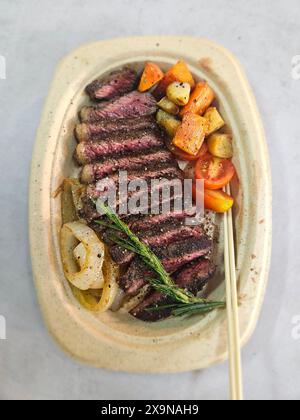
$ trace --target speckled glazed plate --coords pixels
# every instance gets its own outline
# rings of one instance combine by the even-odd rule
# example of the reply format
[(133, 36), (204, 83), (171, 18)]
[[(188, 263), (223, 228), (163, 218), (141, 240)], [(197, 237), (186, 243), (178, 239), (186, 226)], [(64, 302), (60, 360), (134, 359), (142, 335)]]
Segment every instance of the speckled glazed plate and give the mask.
[[(231, 185), (236, 202), (234, 212), (238, 283), (240, 304), (239, 310), (241, 338), (244, 345), (255, 329), (263, 301), (268, 276), (271, 242), (271, 184), (268, 153), (261, 121), (254, 98), (244, 73), (236, 59), (225, 49), (207, 40), (191, 38), (167, 37), (139, 37), (95, 42), (81, 47), (72, 52), (59, 63), (47, 99), (38, 131), (32, 162), (30, 186), (30, 238), (33, 272), (40, 306), (48, 329), (62, 347), (73, 357), (95, 366), (114, 370), (137, 372), (176, 372), (204, 368), (223, 361), (227, 358), (227, 341), (226, 310), (217, 310), (204, 317), (191, 317), (187, 319), (171, 319), (153, 324), (142, 323), (123, 312), (107, 312), (98, 316), (88, 312), (80, 306), (73, 296), (63, 273), (58, 244), (58, 237), (61, 225), (60, 196), (55, 197), (53, 193), (65, 178), (73, 174), (75, 168), (72, 158), (74, 147), (73, 128), (77, 118), (77, 112), (86, 100), (83, 88), (96, 77), (128, 63), (139, 68), (147, 60), (158, 62), (165, 69), (181, 58), (187, 61), (196, 79), (206, 79), (215, 91), (220, 109), (234, 138), (235, 164), (240, 178)], [(226, 294), (221, 263), (218, 272), (218, 277), (210, 291), (211, 298), (223, 299)]]

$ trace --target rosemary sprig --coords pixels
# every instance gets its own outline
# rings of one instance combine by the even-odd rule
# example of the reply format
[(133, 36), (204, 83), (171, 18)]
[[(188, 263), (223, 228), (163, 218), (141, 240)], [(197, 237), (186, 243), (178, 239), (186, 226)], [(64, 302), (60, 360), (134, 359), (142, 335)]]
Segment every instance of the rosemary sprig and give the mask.
[(179, 303), (166, 305), (159, 305), (147, 308), (146, 311), (154, 311), (169, 310), (171, 311), (171, 315), (176, 316), (181, 316), (188, 315), (205, 313), (219, 307), (224, 307), (224, 302), (211, 302), (207, 301), (205, 302), (197, 302), (182, 304)]
[[(164, 295), (171, 298), (175, 303), (167, 306), (171, 311), (172, 315), (177, 316), (182, 316), (188, 314), (207, 312), (217, 307), (224, 307), (224, 302), (214, 302), (196, 297), (191, 293), (186, 290), (181, 288), (176, 285), (170, 275), (167, 273), (158, 257), (154, 254), (148, 246), (142, 242), (140, 240), (120, 218), (108, 207), (102, 203), (100, 203), (101, 208), (112, 224), (106, 224), (105, 222), (99, 221), (97, 223), (111, 228), (122, 233), (126, 236), (126, 239), (111, 235), (110, 239), (115, 243), (123, 248), (135, 253), (135, 254), (139, 255), (146, 265), (154, 271), (158, 277), (157, 279), (147, 279), (151, 286)], [(159, 310), (167, 307), (157, 306), (151, 310)]]
[(118, 231), (120, 230), (113, 225), (109, 223), (103, 222), (105, 221), (95, 220), (95, 223), (101, 226), (105, 227), (109, 229), (113, 229)]

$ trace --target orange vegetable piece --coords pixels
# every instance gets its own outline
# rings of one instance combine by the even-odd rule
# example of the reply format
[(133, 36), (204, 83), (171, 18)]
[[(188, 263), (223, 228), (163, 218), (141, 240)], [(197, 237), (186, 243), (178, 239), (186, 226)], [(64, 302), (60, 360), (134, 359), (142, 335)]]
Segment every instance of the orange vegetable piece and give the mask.
[(188, 113), (184, 115), (181, 125), (178, 128), (172, 142), (174, 146), (175, 146), (187, 153), (194, 156), (197, 155), (204, 141), (206, 133), (208, 129), (208, 123), (206, 119), (198, 115), (192, 113)]
[(163, 78), (155, 89), (153, 93), (156, 99), (160, 99), (165, 96), (168, 85), (175, 81), (183, 83), (189, 83), (192, 89), (195, 85), (193, 77), (186, 63), (183, 60), (179, 61), (168, 70)]
[(234, 203), (234, 199), (232, 197), (221, 190), (204, 190), (204, 193), (197, 188), (195, 184), (193, 186), (193, 195), (195, 200), (204, 201), (204, 209), (211, 210), (218, 213), (224, 213), (228, 211), (232, 207)]
[(187, 113), (187, 112), (191, 112), (196, 114), (203, 115), (209, 107), (213, 101), (215, 97), (214, 93), (210, 86), (205, 82), (198, 82), (195, 88), (191, 94), (188, 104), (182, 109), (180, 114), (183, 115)]
[(141, 93), (148, 90), (161, 80), (163, 79), (164, 75), (164, 74), (157, 64), (151, 62), (147, 62), (144, 69), (139, 85), (138, 89)]

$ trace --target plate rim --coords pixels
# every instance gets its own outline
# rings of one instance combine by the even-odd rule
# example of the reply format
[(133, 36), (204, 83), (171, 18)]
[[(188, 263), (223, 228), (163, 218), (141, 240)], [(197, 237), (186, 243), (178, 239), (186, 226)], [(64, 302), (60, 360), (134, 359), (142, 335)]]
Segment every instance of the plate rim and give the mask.
[[(100, 362), (91, 358), (87, 355), (78, 354), (75, 343), (66, 345), (63, 331), (53, 331), (53, 326), (57, 321), (47, 306), (40, 284), (40, 273), (38, 267), (37, 259), (45, 257), (44, 253), (37, 252), (37, 244), (41, 245), (46, 238), (41, 238), (42, 233), (38, 230), (35, 218), (43, 206), (39, 200), (41, 184), (35, 181), (43, 177), (43, 171), (48, 172), (41, 165), (37, 167), (36, 162), (40, 161), (42, 146), (43, 126), (49, 122), (49, 112), (53, 99), (52, 91), (58, 79), (63, 68), (76, 56), (80, 57), (88, 49), (100, 46), (118, 44), (122, 41), (126, 43), (143, 42), (152, 44), (156, 42), (179, 44), (193, 42), (200, 46), (206, 45), (222, 54), (239, 72), (244, 85), (245, 90), (249, 96), (248, 100), (253, 108), (260, 135), (260, 146), (264, 148), (265, 154), (266, 183), (265, 190), (268, 198), (265, 207), (266, 220), (265, 229), (265, 247), (264, 251), (265, 257), (264, 272), (262, 276), (264, 281), (260, 286), (260, 301), (256, 303), (256, 315), (241, 336), (243, 347), (252, 335), (257, 323), (263, 302), (269, 274), (271, 253), (272, 221), (272, 201), (271, 174), (268, 150), (262, 123), (257, 107), (256, 102), (247, 78), (241, 65), (234, 55), (226, 49), (218, 44), (203, 38), (168, 36), (149, 36), (145, 37), (138, 37), (118, 38), (84, 44), (73, 50), (60, 60), (57, 66), (44, 107), (33, 151), (29, 185), (29, 228), (31, 256), (34, 280), (39, 302), (47, 328), (61, 346), (72, 356), (84, 362), (100, 367), (106, 367), (111, 370), (131, 372), (174, 372), (187, 371), (207, 367), (225, 361), (227, 357), (227, 351), (223, 352), (209, 362), (204, 364), (196, 361), (186, 363), (183, 367), (166, 365), (145, 366), (144, 370), (140, 363), (137, 367), (133, 364), (124, 366), (118, 364), (104, 365)], [(80, 332), (81, 326), (69, 320), (73, 326), (79, 329), (76, 334)], [(45, 243), (44, 250), (48, 248)], [(224, 336), (224, 324), (222, 328)], [(48, 235), (52, 233), (48, 231)]]

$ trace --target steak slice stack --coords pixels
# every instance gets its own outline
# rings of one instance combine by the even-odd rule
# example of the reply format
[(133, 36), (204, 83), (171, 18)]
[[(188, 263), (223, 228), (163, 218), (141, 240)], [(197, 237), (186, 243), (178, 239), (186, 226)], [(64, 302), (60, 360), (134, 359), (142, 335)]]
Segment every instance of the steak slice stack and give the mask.
[[(203, 230), (201, 226), (187, 226), (181, 222), (174, 221), (172, 222), (164, 223), (156, 225), (153, 229), (142, 231), (135, 232), (138, 237), (147, 245), (154, 248), (155, 251), (158, 247), (167, 246), (174, 242), (182, 239), (193, 238), (201, 238), (203, 235)], [(131, 262), (135, 256), (135, 254), (129, 251), (124, 249), (117, 245), (111, 247), (110, 252), (113, 258), (119, 265), (123, 265), (127, 264)]]
[[(199, 237), (193, 237), (182, 240), (180, 239), (173, 242), (167, 246), (161, 246), (152, 248), (152, 251), (158, 256), (167, 272), (172, 273), (186, 264), (198, 258), (209, 254), (212, 249), (212, 241), (203, 234)], [(120, 285), (127, 294), (133, 296), (137, 294), (141, 287), (147, 284), (147, 276), (151, 278), (155, 277), (155, 274), (144, 265), (138, 257), (135, 257), (131, 263), (127, 271), (120, 279)]]
[[(209, 259), (213, 244), (212, 239), (207, 236), (202, 226), (185, 224), (186, 218), (195, 215), (195, 208), (179, 210), (175, 207), (176, 200), (183, 200), (183, 196), (175, 187), (174, 183), (179, 182), (182, 188), (184, 173), (179, 169), (178, 162), (165, 145), (165, 136), (158, 127), (153, 115), (157, 108), (155, 98), (149, 93), (143, 93), (133, 90), (137, 82), (135, 72), (125, 68), (93, 82), (87, 86), (86, 91), (93, 100), (97, 100), (97, 106), (84, 106), (80, 112), (81, 123), (75, 126), (75, 135), (78, 142), (74, 156), (81, 167), (81, 180), (86, 186), (86, 193), (82, 200), (80, 216), (86, 220), (93, 229), (99, 233), (108, 246), (112, 259), (124, 269), (118, 283), (128, 296), (137, 295), (142, 287), (148, 284), (147, 277), (154, 278), (155, 274), (145, 264), (141, 258), (132, 252), (124, 249), (114, 243), (112, 235), (125, 239), (121, 233), (113, 231), (95, 223), (97, 219), (106, 220), (105, 216), (98, 215), (94, 201), (100, 197), (105, 197), (112, 187), (116, 187), (116, 199), (117, 211), (131, 202), (140, 203), (135, 214), (117, 214), (143, 242), (148, 245), (161, 261), (167, 272), (171, 274), (177, 284), (195, 294), (200, 291), (214, 272), (214, 268)], [(149, 312), (149, 307), (170, 301), (164, 296), (152, 290), (143, 301), (130, 313), (143, 320), (154, 321), (170, 315), (168, 310)], [(121, 195), (119, 184), (121, 171), (126, 171), (127, 181), (143, 182), (147, 192), (155, 192), (158, 199), (156, 214), (151, 214), (152, 206), (151, 200), (147, 198), (145, 202), (141, 200), (144, 190), (129, 191), (127, 195)], [(173, 187), (169, 195), (164, 195), (165, 186)]]
[[(176, 273), (173, 276), (175, 282), (178, 286), (195, 294), (202, 290), (214, 273), (215, 271), (215, 267), (208, 259), (200, 259), (186, 266)], [(153, 322), (168, 317), (171, 313), (170, 309), (152, 310), (150, 308), (156, 308), (160, 305), (166, 305), (172, 303), (169, 298), (156, 291), (150, 291), (141, 303), (131, 310), (131, 314), (137, 318), (144, 321)]]

